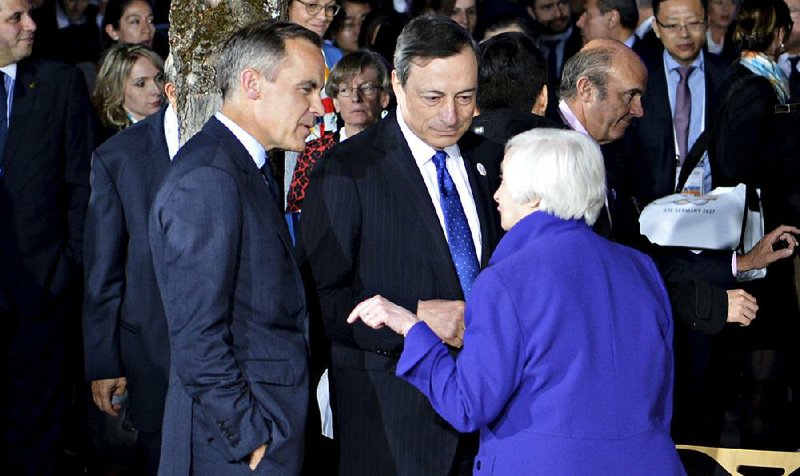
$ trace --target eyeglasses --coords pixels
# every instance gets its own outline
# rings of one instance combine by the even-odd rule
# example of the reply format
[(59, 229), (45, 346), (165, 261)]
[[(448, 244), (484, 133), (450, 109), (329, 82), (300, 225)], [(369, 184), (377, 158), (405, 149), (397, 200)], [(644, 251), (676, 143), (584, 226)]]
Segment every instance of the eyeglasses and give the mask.
[(373, 99), (381, 88), (371, 83), (364, 83), (357, 87), (352, 87), (348, 85), (340, 85), (338, 88), (337, 96), (346, 97), (350, 97), (355, 94), (357, 94), (361, 97)]
[(656, 18), (655, 20), (659, 26), (667, 32), (671, 34), (677, 34), (683, 29), (691, 33), (697, 33), (702, 31), (706, 24), (706, 21), (697, 21), (689, 22), (685, 24), (673, 23), (665, 24), (660, 21)]
[(337, 4), (324, 5), (319, 3), (312, 3), (306, 2), (302, 0), (294, 0), (304, 5), (306, 10), (307, 14), (311, 16), (315, 16), (321, 12), (324, 8), (325, 15), (328, 17), (333, 17), (341, 10), (341, 6)]

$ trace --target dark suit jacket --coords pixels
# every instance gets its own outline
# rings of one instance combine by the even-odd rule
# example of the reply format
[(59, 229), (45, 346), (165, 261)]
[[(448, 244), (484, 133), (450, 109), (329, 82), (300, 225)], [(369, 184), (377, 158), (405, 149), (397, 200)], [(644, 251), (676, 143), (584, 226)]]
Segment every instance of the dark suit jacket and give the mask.
[[(393, 375), (404, 339), (388, 329), (373, 330), (360, 323), (348, 325), (345, 320), (350, 311), (363, 299), (379, 294), (416, 313), (417, 301), (435, 299), (462, 300), (463, 296), (444, 233), (421, 175), (393, 113), (369, 129), (333, 148), (313, 171), (301, 220), (301, 256), (315, 283), (326, 333), (334, 344), (333, 365), (367, 376), (374, 382), (358, 389), (336, 389), (337, 379), (333, 375), (332, 388), (337, 399), (348, 392), (347, 416), (340, 415), (341, 433), (363, 441), (362, 451), (367, 454), (384, 436), (392, 436), (390, 446), (398, 454), (370, 455), (383, 459), (371, 468), (365, 457), (343, 450), (342, 457), (354, 473), (446, 474), (453, 462), (459, 434), (434, 414), (425, 397)], [(499, 220), (490, 199), (498, 185), (499, 161), (503, 150), (497, 145), (469, 132), (458, 143), (464, 160), (481, 225), (482, 246), (481, 263), (485, 267), (499, 234)], [(375, 407), (375, 399), (380, 400), (382, 435), (364, 431), (358, 412)]]
[(101, 33), (97, 23), (98, 9), (96, 5), (88, 5), (84, 13), (86, 20), (84, 24), (78, 25), (71, 25), (62, 29), (58, 27), (55, 4), (59, 0), (47, 0), (42, 6), (33, 10), (32, 16), (37, 26), (35, 37), (33, 56), (47, 58), (74, 64), (85, 62), (95, 63), (100, 59), (101, 49)]
[(562, 123), (531, 113), (508, 108), (502, 108), (484, 111), (479, 115), (473, 118), (471, 129), (474, 133), (481, 135), (504, 147), (510, 138), (520, 133), (536, 128), (566, 128)]
[(93, 158), (91, 182), (92, 190), (86, 219), (84, 249), (85, 267), (85, 295), (83, 312), (84, 356), (87, 381), (127, 376), (131, 418), (137, 430), (150, 432), (160, 430), (169, 371), (169, 345), (166, 322), (153, 267), (148, 234), (149, 211), (161, 181), (171, 163), (163, 126), (166, 107), (159, 112), (119, 133), (96, 150)]
[[(625, 137), (625, 156), (635, 197), (642, 208), (652, 201), (675, 192), (676, 170), (676, 156), (672, 115), (669, 102), (668, 84), (664, 68), (663, 53), (651, 61), (646, 92), (642, 99), (645, 115), (633, 121)], [(731, 252), (705, 252), (700, 256), (685, 250), (646, 247), (649, 253), (657, 263), (669, 289), (675, 317), (693, 329), (715, 334), (721, 330), (727, 317), (727, 295), (724, 291), (735, 283), (731, 270)], [(706, 92), (705, 128), (709, 129), (715, 121), (714, 116), (720, 102), (720, 90), (729, 75), (726, 66), (713, 55), (704, 54), (704, 69)]]
[[(580, 51), (583, 46), (583, 40), (580, 28), (575, 25), (576, 17), (572, 23), (572, 32), (566, 40), (564, 52), (559, 70), (561, 72), (563, 72), (563, 67), (570, 58)], [(559, 121), (558, 104), (558, 92), (560, 85), (561, 74), (559, 74), (556, 81), (548, 81), (548, 104), (545, 115), (552, 120)]]
[(64, 297), (72, 285), (81, 282), (83, 224), (89, 195), (89, 172), (96, 122), (83, 77), (74, 67), (45, 60), (26, 59), (18, 63), (11, 118), (4, 153), (0, 161), (0, 287), (0, 311), (26, 316), (48, 315), (56, 301)]
[(213, 117), (178, 153), (154, 200), (149, 226), (153, 262), (167, 320), (171, 351), (170, 379), (165, 411), (160, 474), (185, 476), (191, 468), (204, 474), (225, 474), (242, 469), (251, 452), (266, 442), (270, 445), (255, 474), (296, 474), (300, 471), (308, 397), (307, 344), (307, 318), (303, 288), (286, 225), (269, 188), (247, 150), (223, 124)]

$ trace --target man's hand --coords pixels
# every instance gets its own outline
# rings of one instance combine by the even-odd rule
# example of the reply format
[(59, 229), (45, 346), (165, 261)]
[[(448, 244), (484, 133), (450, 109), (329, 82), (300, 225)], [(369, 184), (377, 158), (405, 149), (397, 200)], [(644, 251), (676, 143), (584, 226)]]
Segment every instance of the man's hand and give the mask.
[(251, 471), (255, 471), (255, 470), (264, 456), (267, 448), (267, 444), (263, 444), (263, 445), (254, 450), (250, 458), (249, 467)]
[(374, 329), (378, 329), (384, 326), (387, 326), (397, 333), (405, 337), (412, 326), (419, 321), (418, 317), (403, 307), (395, 304), (379, 295), (376, 295), (359, 303), (348, 316), (347, 322), (352, 325), (356, 320), (361, 319), (368, 326)]
[[(742, 272), (754, 269), (761, 269), (780, 259), (786, 258), (792, 255), (796, 246), (798, 245), (798, 241), (795, 235), (800, 235), (800, 229), (791, 226), (781, 225), (763, 237), (750, 251), (743, 255), (737, 256), (737, 271)], [(772, 246), (781, 241), (785, 242), (785, 248), (775, 251)]]
[(756, 298), (741, 289), (727, 290), (728, 300), (728, 313), (726, 322), (731, 323), (737, 323), (741, 326), (749, 326), (752, 321), (756, 316), (758, 308)]
[(463, 337), (465, 328), (464, 321), (464, 311), (465, 305), (464, 301), (432, 300), (428, 301), (418, 301), (417, 315), (423, 321), (433, 330), (435, 334), (447, 344), (460, 349), (463, 345)]
[(121, 404), (112, 404), (112, 395), (122, 396), (125, 392), (127, 387), (127, 380), (124, 376), (117, 378), (96, 380), (91, 382), (92, 397), (95, 404), (99, 410), (113, 417), (117, 417), (121, 408)]

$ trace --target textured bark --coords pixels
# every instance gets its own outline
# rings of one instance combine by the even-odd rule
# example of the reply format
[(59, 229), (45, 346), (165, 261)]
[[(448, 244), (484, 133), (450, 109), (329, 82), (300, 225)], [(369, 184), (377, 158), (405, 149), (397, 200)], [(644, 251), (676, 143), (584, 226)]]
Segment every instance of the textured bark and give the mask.
[(170, 12), (170, 47), (176, 82), (181, 143), (184, 143), (202, 128), (207, 119), (221, 107), (222, 98), (216, 87), (214, 61), (215, 55), (228, 37), (239, 28), (254, 21), (270, 18), (277, 18), (285, 9), (286, 0), (172, 0)]

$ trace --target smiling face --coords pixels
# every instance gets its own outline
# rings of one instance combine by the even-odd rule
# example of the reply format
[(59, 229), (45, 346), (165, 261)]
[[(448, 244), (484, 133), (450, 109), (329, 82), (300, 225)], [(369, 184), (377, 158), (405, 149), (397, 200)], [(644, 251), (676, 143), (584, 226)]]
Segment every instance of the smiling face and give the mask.
[(0, 0), (0, 67), (18, 62), (31, 54), (36, 26), (30, 15), (31, 4), (25, 0)]
[[(705, 41), (706, 27), (700, 23), (704, 22), (705, 13), (700, 0), (669, 0), (661, 3), (656, 21), (653, 22), (653, 28), (656, 35), (662, 42), (664, 47), (673, 59), (680, 64), (687, 66), (691, 65), (698, 57)], [(661, 25), (679, 25), (675, 28), (666, 28)]]
[[(326, 11), (328, 6), (336, 5), (336, 0), (293, 0), (289, 6), (287, 12), (288, 20), (293, 23), (300, 25), (316, 33), (322, 38), (325, 34), (333, 19), (334, 15), (329, 15)], [(320, 11), (313, 15), (308, 13), (307, 5), (320, 5), (324, 7)]]
[[(378, 73), (373, 67), (368, 67), (362, 72), (339, 85), (340, 92), (345, 87), (349, 89), (349, 97), (344, 97), (339, 94), (333, 99), (336, 109), (342, 116), (348, 135), (366, 128), (378, 121), (380, 117), (381, 110), (388, 104), (389, 98), (388, 92), (381, 89), (377, 79)], [(364, 94), (357, 90), (366, 85), (378, 88), (373, 94)]]
[(474, 111), (477, 86), (477, 60), (473, 51), (466, 46), (459, 54), (450, 57), (430, 59), (416, 59), (411, 62), (408, 78), (405, 85), (401, 85), (395, 71), (392, 72), (392, 85), (404, 120), (413, 133), (433, 148), (440, 149), (454, 145), (469, 127)]
[(305, 140), (317, 116), (321, 116), (324, 112), (320, 97), (320, 90), (324, 80), (324, 62), (320, 49), (309, 41), (300, 39), (290, 39), (285, 41), (285, 56), (273, 81), (268, 81), (261, 75), (259, 79), (260, 94), (256, 108), (256, 137), (267, 150), (274, 148), (301, 152), (305, 146)]
[(163, 103), (163, 73), (148, 59), (144, 57), (139, 57), (134, 64), (125, 84), (123, 108), (138, 121), (158, 111)]
[(118, 29), (113, 25), (110, 24), (106, 26), (106, 32), (114, 41), (127, 44), (140, 44), (148, 46), (152, 46), (153, 38), (155, 34), (155, 30), (152, 10), (149, 4), (144, 1), (136, 1), (131, 3), (125, 8), (119, 21)]

